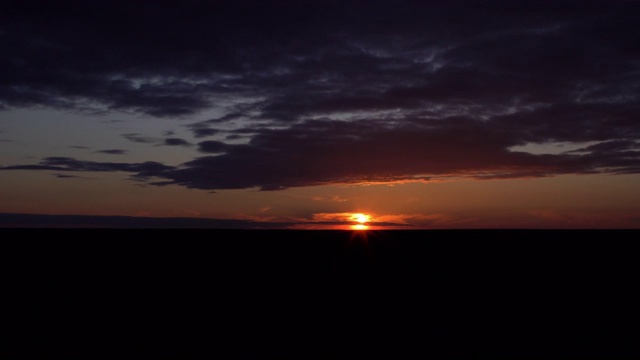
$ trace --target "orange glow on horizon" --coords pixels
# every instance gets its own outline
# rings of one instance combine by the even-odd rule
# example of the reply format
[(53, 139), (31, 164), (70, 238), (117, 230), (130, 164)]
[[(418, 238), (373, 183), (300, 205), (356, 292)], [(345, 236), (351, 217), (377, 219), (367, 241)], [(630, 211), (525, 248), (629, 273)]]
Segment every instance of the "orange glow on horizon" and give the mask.
[(350, 227), (354, 230), (362, 231), (364, 230), (368, 230), (369, 226), (362, 224), (355, 224), (357, 225), (353, 225)]

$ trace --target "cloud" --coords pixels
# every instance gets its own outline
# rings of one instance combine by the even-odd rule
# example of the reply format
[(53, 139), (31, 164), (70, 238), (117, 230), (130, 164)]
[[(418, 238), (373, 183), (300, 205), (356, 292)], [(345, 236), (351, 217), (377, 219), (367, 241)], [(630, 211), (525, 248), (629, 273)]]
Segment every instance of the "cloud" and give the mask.
[[(534, 154), (509, 149), (524, 142), (551, 138), (563, 140), (598, 140), (606, 129), (599, 130), (604, 125), (595, 121), (574, 131), (571, 122), (565, 128), (553, 122), (557, 119), (542, 117), (536, 119), (532, 126), (526, 126), (529, 116), (520, 118), (520, 126), (508, 126), (513, 119), (504, 115), (493, 123), (466, 117), (453, 117), (445, 119), (404, 119), (401, 126), (383, 128), (378, 121), (364, 122), (329, 121), (325, 120), (309, 121), (280, 130), (259, 129), (247, 144), (227, 144), (217, 141), (203, 141), (197, 145), (201, 152), (217, 153), (215, 156), (203, 156), (174, 167), (151, 162), (153, 169), (142, 169), (141, 165), (131, 164), (88, 162), (67, 158), (46, 157), (39, 166), (44, 170), (51, 166), (65, 166), (67, 170), (84, 171), (116, 171), (141, 172), (140, 177), (165, 179), (152, 183), (156, 185), (177, 185), (204, 190), (256, 188), (264, 190), (276, 190), (292, 187), (337, 184), (379, 183), (403, 181), (423, 181), (454, 177), (485, 179), (552, 176), (557, 174), (620, 173), (636, 173), (640, 167), (640, 152), (629, 147), (635, 142), (621, 141), (588, 147), (586, 153)], [(607, 119), (615, 119), (613, 108)], [(633, 129), (628, 127), (625, 136), (631, 134)], [(593, 151), (604, 147), (608, 151)], [(589, 138), (590, 132), (598, 135)]]
[(217, 141), (203, 141), (199, 143), (198, 144), (198, 149), (200, 152), (211, 153), (221, 153), (225, 152), (228, 146), (228, 145), (223, 142)]
[(0, 170), (44, 170), (65, 171), (79, 171), (76, 169), (70, 168), (62, 166), (58, 166), (50, 165), (38, 164), (40, 165), (13, 165), (0, 167)]
[(159, 141), (158, 139), (150, 137), (147, 137), (137, 133), (130, 133), (126, 134), (122, 134), (123, 137), (128, 140), (132, 142), (139, 143), (155, 143)]
[(206, 128), (192, 128), (191, 130), (196, 138), (200, 138), (205, 137), (212, 136), (218, 133), (220, 131), (216, 129)]
[(183, 139), (177, 138), (167, 138), (165, 139), (164, 140), (164, 145), (171, 146), (184, 146), (188, 147), (192, 145), (192, 144), (187, 141)]
[(127, 150), (119, 149), (108, 149), (104, 150), (99, 150), (94, 152), (99, 153), (113, 155), (123, 155), (127, 154)]
[(152, 144), (168, 146), (180, 146), (189, 147), (193, 145), (190, 142), (184, 139), (172, 137), (163, 139), (154, 137), (147, 136), (137, 133), (129, 133), (125, 134), (120, 135), (130, 141), (135, 143), (148, 144)]
[(605, 153), (609, 153), (614, 154), (619, 153), (634, 154), (634, 152), (640, 150), (640, 144), (638, 141), (630, 140), (613, 140), (611, 141), (606, 141), (596, 144), (574, 150), (569, 151), (575, 153), (590, 152)]
[[(419, 107), (424, 101), (501, 101), (506, 94), (541, 100), (564, 96), (568, 90), (581, 91), (582, 101), (624, 100), (637, 86), (636, 64), (625, 60), (634, 55), (635, 44), (626, 35), (634, 32), (638, 5), (631, 2), (577, 4), (573, 1), (560, 1), (548, 4), (486, 2), (473, 6), (457, 1), (442, 3), (403, 1), (364, 3), (352, 1), (299, 2), (287, 5), (277, 1), (164, 3), (153, 7), (126, 2), (86, 3), (67, 1), (53, 3), (6, 1), (2, 5), (12, 16), (3, 23), (5, 34), (4, 53), (13, 55), (0, 63), (5, 76), (0, 91), (0, 98), (5, 107), (51, 106), (61, 108), (83, 108), (95, 103), (102, 109), (119, 109), (163, 117), (190, 115), (216, 106), (222, 97), (255, 98), (264, 116), (290, 121), (303, 112)], [(30, 15), (39, 12), (37, 22)]]
[(210, 126), (212, 126), (221, 124), (229, 122), (242, 117), (244, 114), (235, 112), (220, 117), (185, 125), (193, 134), (197, 138), (212, 136), (217, 134), (221, 131)]
[(186, 228), (219, 229), (277, 229), (293, 225), (292, 223), (280, 222), (264, 222), (247, 220), (229, 219), (195, 218), (140, 217), (118, 216), (67, 215), (45, 215), (0, 213), (0, 227), (35, 228), (53, 228), (62, 227), (85, 228), (116, 228), (120, 229), (137, 228), (155, 229), (159, 228), (168, 229)]
[[(561, 174), (608, 173), (639, 173), (640, 159), (637, 143), (640, 139), (640, 60), (635, 41), (640, 4), (633, 2), (572, 2), (486, 1), (474, 4), (460, 1), (430, 2), (402, 1), (328, 1), (316, 2), (240, 1), (163, 3), (153, 7), (127, 2), (126, 12), (114, 3), (58, 2), (54, 3), (7, 1), (0, 6), (10, 10), (0, 50), (9, 56), (0, 60), (0, 106), (6, 108), (51, 107), (61, 109), (121, 110), (155, 117), (188, 118), (194, 122), (185, 126), (195, 138), (216, 137), (208, 142), (174, 138), (159, 139), (135, 133), (121, 135), (131, 142), (180, 146), (196, 143), (201, 155), (177, 167), (161, 166), (142, 173), (153, 174), (155, 185), (176, 185), (205, 190), (256, 188), (270, 190), (327, 184), (408, 181), (454, 177), (485, 179), (549, 176)], [(47, 158), (37, 165), (10, 165), (1, 169), (50, 169), (60, 167), (69, 171), (128, 171), (135, 174), (136, 167), (75, 160), (62, 165)], [(559, 143), (595, 143), (576, 151), (540, 155), (514, 150), (530, 144), (541, 145)], [(197, 120), (202, 112), (214, 110), (220, 114)], [(226, 143), (241, 138), (245, 143)]]
[(173, 168), (157, 162), (148, 161), (141, 163), (126, 163), (104, 162), (84, 161), (66, 157), (49, 157), (41, 160), (39, 164), (33, 165), (16, 165), (0, 167), (0, 171), (21, 170), (57, 171), (78, 172), (125, 172), (132, 173), (131, 178), (139, 181), (146, 181)]
[[(605, 153), (538, 155), (507, 150), (512, 146), (520, 144), (528, 139), (539, 139), (536, 131), (547, 132), (554, 119), (538, 119), (534, 127), (497, 126), (475, 119), (458, 117), (446, 119), (415, 121), (404, 120), (407, 125), (386, 129), (375, 123), (333, 121), (310, 121), (282, 130), (260, 130), (248, 144), (231, 145), (218, 142), (203, 142), (199, 144), (201, 151), (225, 152), (215, 156), (200, 157), (162, 174), (171, 183), (202, 189), (249, 188), (257, 187), (266, 190), (275, 190), (289, 187), (344, 183), (410, 181), (433, 177), (463, 177), (483, 179), (550, 176), (558, 174), (633, 171), (640, 165), (640, 153), (636, 151), (616, 151)], [(582, 138), (578, 133), (593, 131), (586, 126), (577, 131), (555, 125), (555, 137)], [(602, 125), (594, 122), (596, 128)]]
[(337, 195), (330, 195), (326, 196), (315, 196), (310, 199), (314, 201), (329, 202), (334, 202), (338, 203), (350, 201), (348, 199)]

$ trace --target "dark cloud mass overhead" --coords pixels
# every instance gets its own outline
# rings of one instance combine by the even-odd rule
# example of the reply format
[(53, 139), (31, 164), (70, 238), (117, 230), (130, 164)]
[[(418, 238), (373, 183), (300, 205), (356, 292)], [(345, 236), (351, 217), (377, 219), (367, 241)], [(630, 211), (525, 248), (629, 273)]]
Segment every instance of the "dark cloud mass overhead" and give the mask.
[[(640, 168), (640, 26), (640, 2), (627, 1), (300, 1), (5, 1), (0, 6), (0, 103), (2, 109), (37, 107), (99, 111), (127, 111), (161, 118), (191, 119), (213, 108), (223, 114), (217, 118), (185, 124), (195, 139), (164, 138), (165, 146), (197, 144), (198, 158), (173, 166), (151, 162), (140, 164), (95, 163), (67, 158), (45, 158), (37, 165), (6, 165), (2, 169), (13, 169), (135, 172), (143, 178), (160, 178), (156, 185), (174, 184), (201, 189), (259, 188), (269, 190), (322, 184), (409, 180), (437, 176), (459, 176), (475, 178), (503, 178), (580, 173), (637, 173)], [(535, 154), (516, 150), (519, 146), (562, 142), (587, 143), (576, 150), (558, 154)], [(141, 134), (123, 134), (130, 142), (157, 143), (157, 139)], [(226, 139), (247, 139), (242, 143), (225, 143), (216, 136)], [(198, 142), (203, 136), (216, 139)]]

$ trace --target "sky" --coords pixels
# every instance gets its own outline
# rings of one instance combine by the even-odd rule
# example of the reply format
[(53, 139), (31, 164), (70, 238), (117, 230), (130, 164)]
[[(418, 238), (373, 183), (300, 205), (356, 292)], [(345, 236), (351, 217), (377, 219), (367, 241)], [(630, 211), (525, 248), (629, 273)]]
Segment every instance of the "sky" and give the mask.
[(640, 1), (306, 1), (55, 1), (8, 0), (0, 2), (0, 171), (0, 227), (17, 223), (22, 215), (106, 216), (112, 219), (149, 218), (196, 218), (221, 226), (245, 228), (347, 229), (359, 224), (371, 229), (547, 228), (640, 228), (640, 26)]

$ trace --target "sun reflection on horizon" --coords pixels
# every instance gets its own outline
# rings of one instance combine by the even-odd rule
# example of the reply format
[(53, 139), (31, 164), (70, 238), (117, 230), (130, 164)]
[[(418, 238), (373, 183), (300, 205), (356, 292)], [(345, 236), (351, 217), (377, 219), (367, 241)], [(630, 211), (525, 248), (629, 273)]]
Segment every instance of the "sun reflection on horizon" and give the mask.
[(362, 224), (356, 224), (351, 226), (351, 228), (354, 230), (362, 231), (364, 230), (368, 230), (369, 228), (369, 226)]

